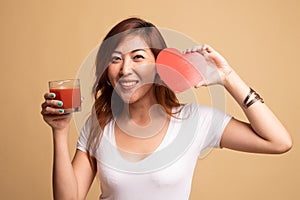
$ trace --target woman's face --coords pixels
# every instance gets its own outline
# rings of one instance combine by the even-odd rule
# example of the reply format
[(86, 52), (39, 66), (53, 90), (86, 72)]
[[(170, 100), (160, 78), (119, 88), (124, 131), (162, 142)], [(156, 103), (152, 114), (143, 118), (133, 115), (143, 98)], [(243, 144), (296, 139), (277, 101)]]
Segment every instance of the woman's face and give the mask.
[(149, 47), (141, 37), (137, 36), (128, 36), (122, 41), (112, 54), (110, 63), (108, 67), (108, 77), (112, 85), (116, 91), (125, 103), (133, 103), (139, 100), (147, 95), (152, 95), (154, 94), (149, 92), (154, 82), (156, 72), (155, 63), (155, 58), (152, 52)]

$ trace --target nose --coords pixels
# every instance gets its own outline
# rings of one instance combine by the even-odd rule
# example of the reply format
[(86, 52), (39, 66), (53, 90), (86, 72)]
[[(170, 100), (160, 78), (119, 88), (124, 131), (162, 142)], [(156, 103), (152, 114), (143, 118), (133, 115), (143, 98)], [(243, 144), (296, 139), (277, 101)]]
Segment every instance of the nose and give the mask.
[(123, 58), (123, 60), (120, 71), (120, 76), (122, 76), (127, 75), (132, 73), (133, 63), (131, 59), (129, 58), (125, 58), (127, 57)]

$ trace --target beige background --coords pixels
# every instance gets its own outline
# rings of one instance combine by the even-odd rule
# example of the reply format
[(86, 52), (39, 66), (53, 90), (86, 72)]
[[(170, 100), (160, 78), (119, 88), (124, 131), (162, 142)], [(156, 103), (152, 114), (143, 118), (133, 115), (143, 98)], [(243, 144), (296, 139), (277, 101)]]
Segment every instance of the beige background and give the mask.
[[(7, 1), (1, 0), (0, 5), (1, 24), (0, 39), (1, 110), (0, 181), (0, 191), (1, 199), (52, 199), (51, 179), (52, 157), (52, 140), (50, 128), (43, 122), (40, 113), (40, 105), (43, 100), (42, 95), (47, 89), (47, 80), (76, 77), (80, 65), (91, 50), (100, 42), (104, 35), (114, 24), (127, 17), (138, 16), (146, 19), (161, 27), (168, 28), (182, 32), (191, 37), (201, 44), (208, 43), (222, 53), (247, 83), (258, 91), (291, 133), (294, 139), (294, 148), (282, 156), (248, 154), (226, 150), (215, 150), (207, 157), (198, 162), (193, 183), (191, 199), (215, 200), (219, 199), (242, 200), (280, 200), (284, 199), (293, 200), (300, 199), (299, 183), (300, 179), (300, 146), (299, 125), (300, 97), (298, 85), (299, 80), (300, 14), (300, 4), (298, 0), (256, 0), (248, 1), (234, 0), (162, 1), (158, 0), (148, 1), (110, 1), (90, 0), (86, 1), (70, 0), (53, 0), (49, 1), (29, 0), (13, 0)], [(225, 111), (241, 119), (246, 119), (229, 95)], [(70, 140), (70, 150), (73, 154), (78, 135), (73, 122)], [(100, 193), (97, 181), (96, 181), (87, 199), (97, 199)]]

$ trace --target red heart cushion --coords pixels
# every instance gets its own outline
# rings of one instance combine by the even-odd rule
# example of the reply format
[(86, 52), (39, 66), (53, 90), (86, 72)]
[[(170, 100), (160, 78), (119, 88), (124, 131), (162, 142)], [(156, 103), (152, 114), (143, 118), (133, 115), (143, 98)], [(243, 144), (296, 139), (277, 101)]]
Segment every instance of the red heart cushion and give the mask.
[(197, 85), (202, 79), (199, 71), (197, 67), (206, 65), (205, 58), (198, 52), (183, 54), (178, 50), (174, 48), (166, 48), (161, 51), (158, 55), (156, 61), (156, 65), (157, 71), (161, 78), (167, 85), (170, 89), (177, 93), (179, 93)]

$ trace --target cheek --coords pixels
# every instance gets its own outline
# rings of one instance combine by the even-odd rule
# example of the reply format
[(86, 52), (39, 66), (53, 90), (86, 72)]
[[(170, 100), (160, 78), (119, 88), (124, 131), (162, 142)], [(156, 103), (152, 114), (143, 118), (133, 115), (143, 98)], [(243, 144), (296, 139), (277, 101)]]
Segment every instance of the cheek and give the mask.
[(109, 66), (108, 69), (108, 74), (107, 72), (108, 77), (111, 82), (111, 83), (115, 82), (118, 77), (119, 73), (119, 71), (117, 67), (113, 67)]
[(153, 85), (147, 84), (145, 85), (144, 85), (135, 91), (129, 96), (127, 98), (129, 99), (129, 103), (133, 103), (135, 102), (149, 92), (152, 86)]
[(146, 65), (142, 65), (138, 67), (137, 71), (140, 75), (143, 80), (143, 82), (148, 83), (153, 83), (156, 73), (156, 69), (155, 64), (144, 64)]

